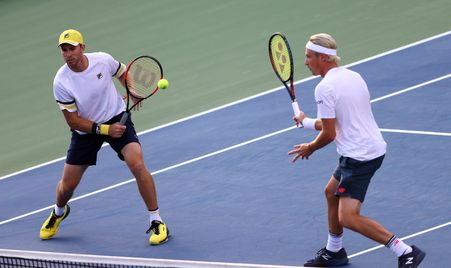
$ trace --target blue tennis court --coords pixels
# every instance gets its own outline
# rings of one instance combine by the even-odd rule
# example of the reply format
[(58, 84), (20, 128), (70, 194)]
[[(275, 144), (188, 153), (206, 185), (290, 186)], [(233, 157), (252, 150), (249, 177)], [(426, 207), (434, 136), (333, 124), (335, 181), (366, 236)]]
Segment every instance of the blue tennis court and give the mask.
[[(48, 241), (39, 240), (39, 229), (54, 203), (55, 187), (62, 171), (64, 159), (59, 159), (22, 172), (0, 178), (0, 201), (2, 212), (0, 219), (0, 248), (19, 250), (195, 261), (227, 265), (239, 263), (253, 265), (300, 266), (325, 244), (327, 237), (326, 205), (323, 196), (323, 189), (335, 166), (338, 157), (333, 144), (317, 152), (308, 160), (292, 164), (287, 152), (296, 144), (311, 140), (317, 132), (293, 128), (292, 112), (287, 94), (281, 87), (256, 96), (141, 133), (140, 137), (146, 161), (154, 176), (158, 191), (161, 214), (173, 234), (170, 242), (157, 247), (150, 247), (147, 242), (148, 215), (134, 181), (125, 164), (118, 160), (113, 150), (106, 145), (100, 152), (97, 166), (89, 168), (71, 202), (72, 213), (62, 224), (56, 237)], [(432, 38), (352, 64), (348, 67), (359, 72), (367, 81), (372, 97), (373, 112), (388, 144), (388, 150), (384, 163), (372, 182), (361, 213), (380, 222), (401, 238), (424, 249), (427, 255), (421, 267), (448, 267), (451, 257), (449, 253), (451, 233), (451, 183), (449, 176), (451, 169), (451, 36), (449, 32)], [(345, 231), (344, 245), (351, 257), (349, 267), (396, 267), (397, 261), (394, 255), (374, 242), (350, 231)], [(297, 83), (296, 90), (302, 110), (312, 117), (317, 113), (312, 91), (320, 78), (312, 77)]]

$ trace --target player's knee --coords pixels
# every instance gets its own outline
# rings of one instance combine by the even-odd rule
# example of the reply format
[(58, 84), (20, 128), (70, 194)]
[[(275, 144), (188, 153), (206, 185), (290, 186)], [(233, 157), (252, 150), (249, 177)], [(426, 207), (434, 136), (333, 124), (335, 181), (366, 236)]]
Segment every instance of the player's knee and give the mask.
[(60, 191), (69, 193), (73, 193), (78, 185), (79, 183), (79, 179), (72, 179), (65, 178), (61, 179), (58, 186)]
[(147, 170), (147, 169), (143, 161), (139, 160), (135, 161), (134, 161), (128, 164), (130, 169), (134, 174), (143, 172)]
[(57, 188), (57, 195), (65, 199), (70, 199), (68, 198), (72, 197), (73, 193), (74, 192), (77, 185), (72, 183), (65, 182), (64, 180), (61, 180), (58, 185)]
[(327, 199), (329, 199), (327, 200), (338, 198), (335, 195), (335, 191), (329, 187), (326, 186), (324, 189), (324, 194), (326, 198)]
[(357, 216), (359, 216), (354, 213), (347, 211), (339, 211), (338, 217), (339, 223), (342, 226), (349, 229), (354, 230), (355, 230), (355, 225), (357, 221), (355, 217)]
[(346, 217), (346, 216), (340, 213), (338, 217), (339, 223), (342, 226), (346, 228), (349, 228), (349, 221)]
[(345, 228), (352, 230), (354, 230), (354, 227), (352, 218), (347, 217), (346, 215), (340, 214), (338, 218), (339, 220), (339, 224)]

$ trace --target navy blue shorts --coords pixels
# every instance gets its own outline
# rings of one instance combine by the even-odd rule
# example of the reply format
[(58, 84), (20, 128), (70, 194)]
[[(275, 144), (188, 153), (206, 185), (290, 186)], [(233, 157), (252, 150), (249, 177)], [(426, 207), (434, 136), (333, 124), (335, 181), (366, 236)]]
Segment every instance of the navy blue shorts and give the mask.
[[(104, 135), (88, 134), (82, 135), (73, 130), (72, 133), (71, 142), (67, 152), (66, 163), (73, 165), (95, 165), (97, 160), (97, 154), (104, 142), (108, 142), (121, 160), (125, 160), (121, 152), (122, 148), (128, 144), (134, 142), (140, 143), (130, 116), (129, 116), (125, 124), (127, 128), (124, 133), (120, 138), (114, 138)], [(121, 113), (104, 124), (112, 124), (120, 121), (122, 114)]]
[(345, 157), (341, 156), (339, 159), (339, 163), (333, 174), (333, 175), (339, 182), (339, 184), (335, 194), (337, 196), (349, 196), (354, 199), (358, 199), (359, 201), (363, 203), (365, 198), (366, 193), (371, 179), (375, 173), (380, 167), (383, 161), (385, 155), (383, 155), (374, 159), (366, 161), (360, 161), (349, 157)]

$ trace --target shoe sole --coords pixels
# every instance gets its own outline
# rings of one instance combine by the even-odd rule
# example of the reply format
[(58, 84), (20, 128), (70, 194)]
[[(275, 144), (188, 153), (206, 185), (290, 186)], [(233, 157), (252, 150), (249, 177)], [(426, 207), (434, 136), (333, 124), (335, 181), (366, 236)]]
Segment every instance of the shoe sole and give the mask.
[(305, 262), (304, 267), (322, 267), (339, 266), (344, 266), (348, 264), (349, 263), (349, 259), (344, 260), (346, 261), (338, 261), (334, 262), (332, 261), (327, 264), (313, 264), (306, 263)]

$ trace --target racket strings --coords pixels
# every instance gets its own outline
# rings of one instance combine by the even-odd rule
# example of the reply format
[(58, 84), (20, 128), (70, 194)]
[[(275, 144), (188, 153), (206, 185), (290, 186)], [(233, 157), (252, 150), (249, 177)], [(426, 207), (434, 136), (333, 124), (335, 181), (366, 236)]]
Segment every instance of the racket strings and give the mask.
[(150, 58), (143, 57), (138, 59), (132, 63), (129, 67), (126, 79), (127, 86), (131, 95), (138, 98), (146, 98), (154, 92), (157, 87), (157, 82), (161, 79), (161, 75), (162, 71), (158, 63), (157, 63)]
[(273, 66), (280, 77), (285, 82), (289, 80), (291, 76), (291, 70), (292, 66), (291, 59), (289, 53), (288, 47), (284, 39), (281, 36), (277, 35), (271, 39), (270, 49), (273, 63)]

